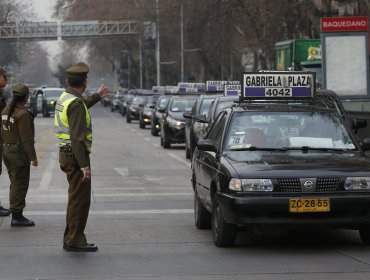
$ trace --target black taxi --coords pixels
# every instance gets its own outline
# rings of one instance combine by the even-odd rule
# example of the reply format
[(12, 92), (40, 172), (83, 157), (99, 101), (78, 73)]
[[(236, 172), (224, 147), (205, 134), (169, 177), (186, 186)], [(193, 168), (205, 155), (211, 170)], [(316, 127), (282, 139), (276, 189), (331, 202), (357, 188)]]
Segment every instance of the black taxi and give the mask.
[(198, 141), (192, 161), (192, 184), (194, 192), (194, 204), (195, 224), (198, 229), (211, 228), (214, 244), (220, 247), (234, 245), (238, 227), (245, 227), (298, 226), (318, 225), (359, 230), (361, 240), (366, 244), (370, 244), (370, 158), (366, 153), (370, 148), (370, 138), (359, 141), (353, 131), (364, 126), (364, 122), (354, 120), (351, 124), (338, 108), (327, 100), (333, 100), (333, 93), (321, 90), (316, 93), (313, 73), (292, 72), (274, 73), (243, 73), (242, 91), (239, 103), (222, 111), (212, 124), (205, 138)]

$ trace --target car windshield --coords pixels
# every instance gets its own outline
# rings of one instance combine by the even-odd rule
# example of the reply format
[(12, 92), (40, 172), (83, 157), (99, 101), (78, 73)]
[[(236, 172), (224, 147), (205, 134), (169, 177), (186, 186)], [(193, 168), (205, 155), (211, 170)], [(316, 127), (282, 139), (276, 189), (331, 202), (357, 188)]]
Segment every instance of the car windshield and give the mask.
[(231, 107), (234, 103), (235, 105), (234, 101), (221, 101), (217, 103), (216, 108), (214, 115), (215, 118), (223, 109), (224, 109), (228, 107)]
[(64, 91), (64, 89), (53, 89), (51, 90), (43, 90), (43, 97), (54, 97), (58, 98)]
[(133, 98), (132, 104), (136, 105), (141, 104), (143, 104), (145, 100), (145, 97), (141, 96), (137, 96)]
[(226, 137), (225, 150), (249, 149), (249, 147), (279, 149), (304, 149), (308, 148), (319, 149), (355, 149), (355, 146), (348, 132), (340, 120), (340, 116), (322, 112), (236, 112), (233, 116), (229, 126), (229, 130)]
[(158, 98), (153, 97), (149, 97), (146, 102), (145, 107), (149, 107), (148, 108), (152, 106), (155, 106), (157, 99)]
[(170, 97), (163, 97), (165, 98), (160, 98), (157, 104), (157, 108), (162, 109), (166, 108), (170, 99)]
[(199, 111), (199, 114), (202, 115), (208, 116), (208, 112), (213, 100), (215, 99), (213, 98), (204, 98), (202, 101)]
[(181, 97), (177, 98), (174, 98), (174, 100), (172, 102), (170, 110), (172, 112), (187, 112), (191, 111), (194, 104), (195, 104), (196, 98), (197, 97), (189, 97), (187, 98)]

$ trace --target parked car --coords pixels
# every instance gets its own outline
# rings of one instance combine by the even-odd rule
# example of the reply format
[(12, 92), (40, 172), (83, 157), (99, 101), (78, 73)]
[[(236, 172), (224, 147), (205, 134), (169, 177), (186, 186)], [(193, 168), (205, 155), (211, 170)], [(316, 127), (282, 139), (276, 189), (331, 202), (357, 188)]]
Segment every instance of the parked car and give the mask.
[(159, 95), (155, 95), (151, 96), (148, 96), (145, 101), (143, 105), (143, 108), (140, 113), (139, 120), (139, 127), (143, 129), (144, 129), (146, 125), (150, 125), (151, 123), (151, 119), (154, 112), (156, 103), (158, 99)]
[(161, 121), (161, 144), (165, 149), (169, 149), (172, 143), (185, 143), (185, 123), (184, 112), (190, 112), (194, 105), (198, 95), (173, 95), (166, 109), (160, 109), (159, 111), (163, 113)]
[(185, 151), (185, 155), (187, 159), (191, 158), (195, 149), (197, 141), (199, 140), (199, 135), (202, 127), (206, 126), (206, 123), (197, 121), (197, 118), (201, 118), (206, 119), (208, 112), (213, 100), (218, 96), (221, 96), (219, 92), (214, 94), (204, 94), (199, 96), (196, 101), (191, 112), (186, 112), (183, 114), (186, 120), (185, 127), (185, 144), (186, 142)]
[(158, 136), (161, 130), (160, 126), (163, 113), (162, 114), (161, 110), (165, 110), (171, 98), (171, 95), (162, 95), (158, 97), (154, 111), (152, 115), (151, 122), (151, 134), (154, 136)]
[(47, 87), (43, 88), (36, 88), (33, 92), (30, 99), (29, 109), (33, 114), (36, 117), (38, 113), (42, 113), (43, 117), (49, 117), (50, 113), (54, 113), (55, 105), (59, 97), (65, 90), (64, 88), (56, 87)]

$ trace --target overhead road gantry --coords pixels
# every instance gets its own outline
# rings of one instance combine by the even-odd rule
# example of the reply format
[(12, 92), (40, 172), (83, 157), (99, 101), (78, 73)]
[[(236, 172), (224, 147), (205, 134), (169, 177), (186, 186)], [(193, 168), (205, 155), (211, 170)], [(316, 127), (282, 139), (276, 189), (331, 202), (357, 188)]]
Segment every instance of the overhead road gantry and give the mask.
[(141, 23), (136, 21), (125, 21), (79, 21), (57, 22), (31, 22), (25, 21), (10, 23), (0, 26), (0, 40), (55, 40), (82, 37), (122, 35), (133, 35), (141, 33)]

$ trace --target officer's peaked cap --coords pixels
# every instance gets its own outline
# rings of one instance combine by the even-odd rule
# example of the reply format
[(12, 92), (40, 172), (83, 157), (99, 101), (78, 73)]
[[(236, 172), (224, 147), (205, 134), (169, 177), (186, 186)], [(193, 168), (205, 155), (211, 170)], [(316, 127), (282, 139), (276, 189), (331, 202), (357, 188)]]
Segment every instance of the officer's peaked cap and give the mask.
[(0, 67), (0, 75), (3, 75), (7, 77), (11, 77), (11, 74), (7, 72), (4, 68)]
[(84, 62), (80, 62), (74, 65), (73, 65), (66, 70), (66, 73), (68, 77), (80, 77), (87, 78), (87, 74), (89, 71), (89, 67)]
[(14, 85), (12, 90), (14, 95), (23, 96), (27, 96), (29, 93), (29, 88), (26, 86), (22, 84), (18, 84)]

